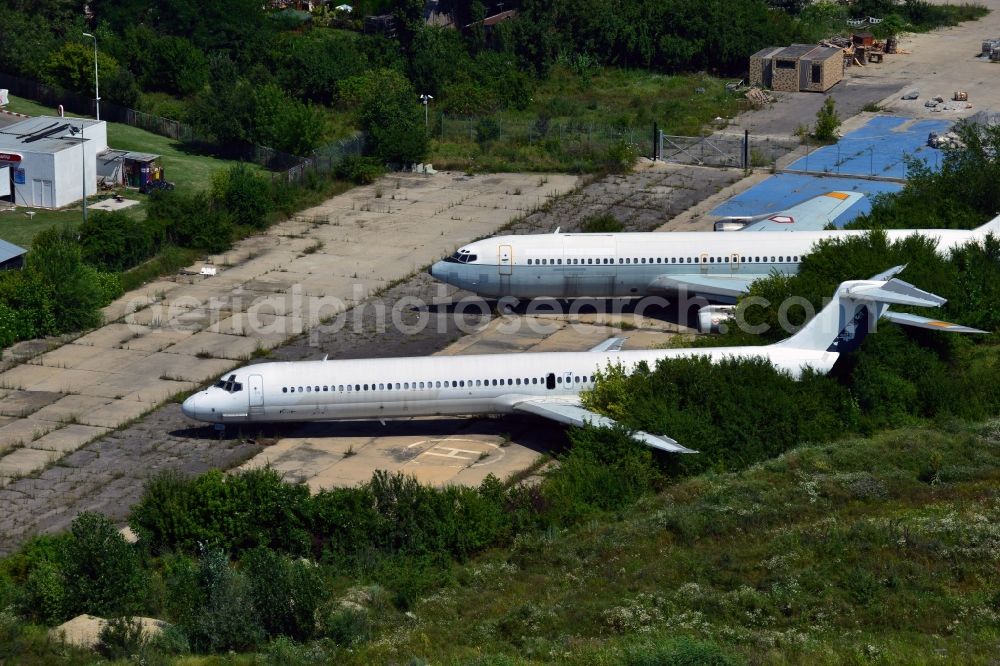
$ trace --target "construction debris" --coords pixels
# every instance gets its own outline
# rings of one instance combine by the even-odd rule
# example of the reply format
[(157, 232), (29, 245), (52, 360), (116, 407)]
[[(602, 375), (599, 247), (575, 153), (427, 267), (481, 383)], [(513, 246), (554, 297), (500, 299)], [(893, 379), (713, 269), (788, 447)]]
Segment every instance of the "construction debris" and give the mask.
[(933, 132), (929, 133), (927, 143), (929, 147), (941, 149), (956, 148), (961, 146), (961, 141), (959, 136), (953, 130), (946, 133), (940, 134)]
[(965, 91), (957, 91), (953, 93), (952, 101), (968, 101), (968, 93)]
[(915, 90), (911, 90), (902, 95), (902, 100), (914, 100), (918, 99), (919, 95), (919, 91)]
[(769, 104), (773, 99), (765, 92), (759, 88), (755, 87), (752, 87), (746, 91), (745, 97), (753, 108), (761, 108)]

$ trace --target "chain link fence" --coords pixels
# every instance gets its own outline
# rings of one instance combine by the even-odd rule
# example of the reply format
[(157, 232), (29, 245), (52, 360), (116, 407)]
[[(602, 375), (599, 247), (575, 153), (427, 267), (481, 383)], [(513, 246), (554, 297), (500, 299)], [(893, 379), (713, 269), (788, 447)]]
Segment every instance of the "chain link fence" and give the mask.
[(510, 141), (532, 143), (549, 140), (582, 144), (594, 150), (601, 150), (623, 141), (629, 144), (638, 145), (643, 141), (648, 147), (651, 135), (650, 131), (627, 127), (600, 124), (573, 119), (561, 120), (543, 118), (510, 120), (500, 116), (470, 117), (449, 116), (443, 113), (437, 119), (436, 126), (429, 129), (432, 135), (442, 141), (461, 143), (469, 142), (482, 144), (492, 141)]
[(797, 139), (790, 139), (719, 133), (706, 136), (681, 136), (661, 134), (659, 156), (663, 161), (701, 166), (720, 167), (748, 168), (774, 165), (778, 159), (796, 149), (802, 143)]

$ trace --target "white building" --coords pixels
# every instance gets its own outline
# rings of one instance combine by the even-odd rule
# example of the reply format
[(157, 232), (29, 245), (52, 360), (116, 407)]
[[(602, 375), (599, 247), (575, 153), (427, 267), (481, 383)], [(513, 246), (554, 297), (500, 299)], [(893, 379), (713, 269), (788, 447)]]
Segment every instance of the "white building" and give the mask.
[(87, 119), (38, 116), (0, 128), (0, 198), (19, 206), (42, 208), (60, 208), (81, 200), (84, 184), (88, 197), (97, 193), (97, 155), (107, 150), (106, 122)]

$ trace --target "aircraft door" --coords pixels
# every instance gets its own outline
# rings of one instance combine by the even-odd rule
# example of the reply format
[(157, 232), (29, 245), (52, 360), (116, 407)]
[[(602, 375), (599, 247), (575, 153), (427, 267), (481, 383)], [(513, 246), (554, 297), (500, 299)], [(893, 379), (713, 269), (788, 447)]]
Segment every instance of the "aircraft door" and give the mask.
[(573, 372), (563, 372), (563, 387), (567, 389), (571, 388), (573, 384)]
[(734, 253), (730, 255), (730, 270), (733, 275), (739, 272), (741, 258), (739, 254)]
[(499, 245), (499, 259), (498, 263), (500, 275), (511, 275), (512, 271), (512, 247), (509, 245)]
[(709, 259), (709, 255), (704, 253), (699, 256), (700, 268), (700, 272), (703, 274), (707, 274), (709, 271), (709, 265), (708, 267)]
[(262, 376), (258, 374), (249, 376), (249, 402), (250, 414), (262, 414), (264, 402)]

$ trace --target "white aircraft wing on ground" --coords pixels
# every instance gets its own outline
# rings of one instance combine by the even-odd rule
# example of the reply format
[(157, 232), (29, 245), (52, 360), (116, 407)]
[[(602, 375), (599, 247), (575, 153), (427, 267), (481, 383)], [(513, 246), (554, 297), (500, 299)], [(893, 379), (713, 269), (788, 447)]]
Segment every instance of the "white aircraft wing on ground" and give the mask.
[(822, 230), (859, 201), (865, 195), (855, 192), (832, 191), (812, 198), (788, 209), (779, 212), (747, 217), (734, 216), (721, 219), (715, 223), (715, 231), (817, 231)]
[(649, 285), (649, 290), (653, 292), (676, 293), (685, 293), (689, 295), (701, 296), (713, 301), (735, 303), (738, 297), (746, 293), (752, 281), (761, 276), (727, 276), (695, 274), (685, 275), (664, 275), (657, 276)]
[[(619, 424), (614, 420), (583, 408), (577, 401), (557, 400), (545, 398), (530, 398), (516, 402), (511, 406), (514, 410), (531, 414), (552, 420), (563, 424), (581, 427), (586, 424), (610, 428)], [(697, 453), (693, 450), (685, 447), (669, 437), (638, 431), (631, 434), (634, 438), (653, 448), (672, 453)]]
[(623, 337), (611, 337), (592, 347), (589, 351), (594, 352), (616, 351), (620, 351), (627, 339)]

